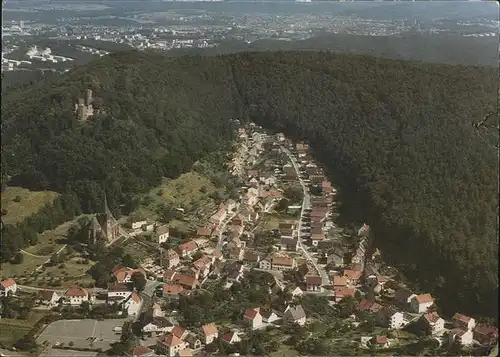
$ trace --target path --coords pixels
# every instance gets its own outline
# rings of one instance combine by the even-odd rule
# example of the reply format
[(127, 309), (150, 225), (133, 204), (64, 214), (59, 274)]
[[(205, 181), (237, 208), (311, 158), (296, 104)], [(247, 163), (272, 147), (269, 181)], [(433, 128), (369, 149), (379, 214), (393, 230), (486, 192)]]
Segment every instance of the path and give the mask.
[(36, 258), (46, 258), (46, 259), (51, 257), (53, 255), (44, 256), (36, 255), (28, 252), (23, 249), (21, 249), (20, 252), (29, 256)]
[(300, 176), (300, 172), (298, 164), (295, 157), (291, 153), (288, 149), (283, 146), (281, 146), (282, 151), (286, 153), (290, 160), (295, 170), (298, 177), (303, 190), (303, 198), (299, 221), (298, 230), (298, 239), (299, 247), (302, 251), (307, 260), (311, 261), (316, 271), (321, 275), (322, 281), (322, 285), (331, 285), (330, 279), (327, 274), (325, 270), (320, 268), (304, 246), (302, 242), (302, 218), (304, 215), (305, 210), (310, 208), (310, 196), (308, 188)]

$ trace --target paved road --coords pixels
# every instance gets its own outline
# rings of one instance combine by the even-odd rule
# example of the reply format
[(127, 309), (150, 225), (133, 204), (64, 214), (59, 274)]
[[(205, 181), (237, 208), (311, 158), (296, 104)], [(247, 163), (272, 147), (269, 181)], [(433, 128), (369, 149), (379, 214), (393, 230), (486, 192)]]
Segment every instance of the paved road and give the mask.
[(310, 208), (310, 197), (309, 190), (307, 186), (304, 181), (300, 177), (300, 173), (299, 166), (296, 159), (286, 147), (281, 146), (282, 151), (288, 156), (296, 172), (303, 190), (303, 198), (300, 216), (298, 228), (298, 235), (299, 247), (302, 251), (307, 260), (311, 261), (314, 267), (319, 273), (322, 279), (322, 285), (331, 285), (330, 279), (327, 274), (325, 270), (320, 267), (316, 264), (316, 260), (310, 255), (306, 247), (302, 243), (302, 217), (304, 214), (305, 210)]

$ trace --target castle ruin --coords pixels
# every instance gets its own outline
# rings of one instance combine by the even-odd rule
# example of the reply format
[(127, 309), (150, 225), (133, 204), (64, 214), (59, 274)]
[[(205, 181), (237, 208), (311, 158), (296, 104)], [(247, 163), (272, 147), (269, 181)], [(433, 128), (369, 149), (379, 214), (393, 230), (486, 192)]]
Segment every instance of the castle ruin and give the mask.
[(87, 89), (86, 93), (86, 97), (85, 99), (81, 98), (78, 98), (78, 102), (75, 105), (75, 112), (77, 115), (78, 120), (82, 120), (83, 121), (87, 119), (94, 114), (94, 110), (92, 104), (93, 100), (92, 95), (92, 91), (91, 89)]

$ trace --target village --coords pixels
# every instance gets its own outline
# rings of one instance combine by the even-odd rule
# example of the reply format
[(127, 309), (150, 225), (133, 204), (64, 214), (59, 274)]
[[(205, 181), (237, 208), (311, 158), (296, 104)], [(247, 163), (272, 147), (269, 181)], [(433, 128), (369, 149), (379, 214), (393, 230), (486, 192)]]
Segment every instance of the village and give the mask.
[[(33, 337), (47, 356), (56, 349), (97, 353), (107, 351), (125, 335), (126, 322), (130, 322), (134, 336), (127, 352), (132, 357), (170, 356), (243, 355), (250, 350), (254, 354), (284, 356), (321, 354), (327, 350), (314, 350), (318, 335), (331, 340), (356, 354), (379, 354), (396, 355), (411, 345), (421, 352), (443, 348), (460, 352), (494, 346), (498, 338), (498, 329), (459, 312), (450, 317), (441, 316), (432, 295), (425, 291), (414, 291), (398, 280), (394, 269), (384, 263), (381, 252), (373, 245), (373, 233), (366, 222), (351, 230), (337, 224), (339, 195), (306, 142), (293, 142), (280, 133), (270, 133), (252, 123), (237, 126), (234, 151), (226, 168), (239, 185), (237, 198), (231, 198), (219, 203), (214, 212), (198, 220), (202, 223), (190, 234), (179, 237), (177, 229), (148, 217), (123, 225), (114, 218), (106, 203), (103, 214), (90, 219), (88, 229), (89, 245), (104, 237), (108, 246), (134, 244), (148, 246), (148, 253), (135, 267), (120, 263), (109, 270), (110, 282), (105, 289), (74, 284), (66, 289), (33, 287), (17, 281), (15, 276), (5, 277), (0, 286), (3, 297), (2, 317), (6, 317), (7, 303), (35, 296), (33, 309), (57, 312), (69, 318), (50, 321), (40, 326)], [(105, 311), (104, 317), (76, 321), (66, 308), (82, 311)], [(194, 306), (198, 302), (212, 306), (207, 296), (221, 298), (211, 311), (202, 311)], [(336, 321), (334, 327), (320, 328), (330, 317)], [(259, 338), (269, 342), (259, 351)], [(176, 214), (182, 215), (185, 208), (175, 207)], [(222, 317), (236, 308), (233, 318)], [(151, 237), (149, 242), (141, 240), (144, 235)], [(285, 343), (296, 337), (295, 345)], [(306, 331), (298, 338), (295, 331)]]

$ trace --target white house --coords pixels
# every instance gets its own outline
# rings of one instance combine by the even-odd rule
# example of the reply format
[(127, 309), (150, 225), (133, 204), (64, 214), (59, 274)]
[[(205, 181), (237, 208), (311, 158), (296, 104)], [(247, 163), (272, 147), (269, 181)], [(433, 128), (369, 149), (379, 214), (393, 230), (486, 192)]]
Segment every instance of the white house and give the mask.
[(133, 291), (133, 287), (130, 285), (122, 283), (116, 283), (108, 287), (108, 301), (125, 300), (129, 298)]
[(263, 318), (261, 314), (260, 313), (260, 308), (252, 308), (254, 309), (249, 309), (245, 311), (244, 318), (245, 321), (247, 321), (252, 329), (253, 330), (257, 329), (263, 326)]
[(264, 259), (259, 262), (259, 268), (262, 269), (267, 270), (271, 270), (272, 266), (271, 261), (270, 259)]
[(38, 292), (38, 299), (39, 303), (46, 305), (51, 307), (56, 305), (60, 298), (60, 297), (56, 292), (47, 290), (43, 290)]
[(419, 295), (416, 295), (411, 298), (410, 303), (411, 308), (413, 312), (418, 313), (423, 313), (427, 311), (434, 303), (434, 300), (431, 294), (423, 294)]
[(166, 355), (170, 357), (174, 357), (178, 353), (186, 348), (189, 345), (178, 337), (171, 333), (168, 334), (157, 339), (156, 348), (158, 353), (162, 355)]
[(302, 326), (305, 325), (306, 321), (306, 315), (304, 310), (302, 306), (301, 305), (298, 305), (294, 306), (287, 306), (283, 316), (283, 319), (285, 322), (294, 323), (298, 324)]
[(0, 296), (13, 295), (16, 293), (17, 289), (17, 283), (11, 277), (7, 279), (0, 282)]
[(223, 335), (221, 339), (223, 341), (229, 344), (234, 344), (240, 342), (241, 340), (239, 333), (234, 331), (235, 332), (230, 332)]
[(260, 312), (263, 318), (263, 322), (270, 323), (272, 323), (280, 319), (280, 318), (277, 313), (272, 310), (262, 310)]
[(133, 316), (137, 315), (140, 310), (141, 304), (142, 302), (140, 296), (134, 291), (125, 302), (123, 308), (128, 311), (127, 312), (129, 316)]
[(451, 330), (446, 334), (446, 336), (450, 345), (456, 342), (457, 343), (462, 346), (469, 346), (473, 344), (473, 332), (469, 330), (464, 330), (456, 328)]
[(466, 330), (473, 330), (476, 325), (475, 319), (465, 315), (459, 313), (455, 313), (452, 319), (453, 323), (456, 328), (460, 328)]
[(203, 339), (203, 342), (207, 345), (215, 341), (218, 337), (218, 331), (217, 326), (213, 323), (208, 323), (210, 324), (203, 325), (201, 328), (202, 335)]
[(161, 244), (168, 241), (169, 235), (169, 229), (168, 225), (163, 225), (159, 227), (158, 227), (156, 232), (158, 239), (158, 244)]
[(142, 228), (142, 226), (146, 225), (147, 223), (147, 221), (146, 220), (142, 220), (140, 221), (132, 222), (132, 229), (134, 229), (134, 230)]
[(439, 335), (443, 333), (444, 332), (444, 328), (445, 322), (437, 313), (438, 312), (430, 312), (422, 315), (420, 319), (421, 321), (424, 325), (427, 330), (427, 332), (431, 334), (432, 335)]
[(398, 329), (402, 328), (405, 324), (404, 315), (400, 312), (396, 310), (392, 307), (387, 307), (380, 310), (376, 313), (375, 319), (378, 324), (383, 327), (387, 327), (391, 329)]
[(87, 290), (83, 288), (81, 288), (77, 286), (73, 286), (66, 291), (64, 295), (65, 301), (67, 303), (74, 306), (81, 305), (83, 302), (90, 301), (89, 294)]

